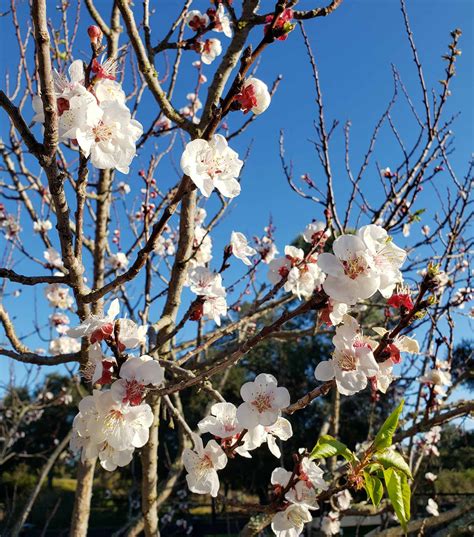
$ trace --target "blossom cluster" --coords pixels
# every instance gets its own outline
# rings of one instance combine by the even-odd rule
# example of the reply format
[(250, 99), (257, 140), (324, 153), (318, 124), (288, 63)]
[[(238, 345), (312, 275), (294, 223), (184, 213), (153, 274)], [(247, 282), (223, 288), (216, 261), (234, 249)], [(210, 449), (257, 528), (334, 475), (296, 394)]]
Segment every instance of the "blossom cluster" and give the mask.
[[(215, 498), (219, 492), (219, 480), (218, 471), (226, 467), (229, 459), (238, 455), (248, 458), (252, 457), (251, 452), (266, 442), (273, 456), (280, 458), (281, 453), (276, 440), (287, 441), (293, 434), (290, 422), (281, 416), (282, 411), (290, 404), (289, 392), (283, 387), (279, 387), (275, 378), (268, 374), (259, 374), (254, 381), (245, 383), (241, 388), (240, 393), (243, 401), (238, 407), (228, 402), (215, 403), (212, 407), (209, 415), (197, 423), (201, 436), (207, 433), (213, 436), (205, 445), (200, 435), (193, 435), (194, 449), (187, 448), (183, 454), (183, 462), (187, 473), (186, 478), (190, 491), (199, 494), (209, 494)], [(304, 449), (300, 449), (293, 472), (281, 467), (275, 468), (271, 475), (272, 494), (275, 501), (283, 506), (273, 516), (271, 526), (274, 534), (280, 537), (297, 537), (303, 529), (304, 524), (312, 520), (311, 511), (319, 508), (317, 497), (320, 492), (328, 489), (329, 485), (324, 479), (324, 471), (308, 457)], [(335, 501), (350, 502), (350, 494), (345, 492), (335, 496)]]
[(229, 456), (236, 454), (248, 458), (252, 457), (250, 452), (267, 442), (270, 452), (278, 458), (281, 454), (275, 438), (285, 441), (292, 436), (291, 423), (280, 415), (290, 402), (289, 392), (286, 388), (278, 386), (277, 381), (272, 375), (262, 373), (257, 376), (254, 381), (245, 383), (240, 391), (243, 402), (237, 407), (229, 402), (216, 403), (211, 409), (210, 415), (199, 422), (198, 427), (201, 434), (209, 433), (215, 436), (204, 446), (201, 437), (197, 435), (194, 438), (194, 449), (186, 449), (183, 454), (183, 461), (187, 474), (186, 478), (190, 490), (196, 493), (217, 496), (219, 488), (219, 480), (217, 472), (226, 466)]
[[(129, 166), (136, 153), (136, 142), (143, 132), (142, 125), (134, 119), (126, 105), (126, 96), (121, 86), (115, 79), (112, 62), (99, 63), (95, 58), (92, 63), (92, 80), (87, 82), (83, 63), (80, 59), (72, 62), (68, 70), (69, 78), (54, 71), (53, 74), (58, 121), (59, 141), (70, 142), (78, 145), (83, 155), (90, 158), (91, 163), (98, 169), (115, 169), (125, 174), (129, 173)], [(42, 97), (38, 95), (33, 98), (34, 122), (44, 123), (45, 119)]]
[[(209, 30), (212, 30), (218, 33), (222, 33), (227, 37), (232, 37), (231, 21), (225, 11), (223, 4), (219, 3), (217, 9), (208, 9), (206, 13), (202, 13), (198, 10), (191, 10), (187, 12), (185, 19), (185, 24), (199, 36)], [(216, 38), (208, 38), (203, 41), (197, 38), (194, 42), (194, 49), (201, 54), (201, 59), (202, 63), (209, 65), (222, 53), (222, 46), (220, 40)]]
[(74, 419), (71, 449), (76, 453), (81, 452), (82, 461), (98, 456), (102, 467), (112, 472), (118, 466), (126, 466), (131, 460), (135, 449), (145, 445), (149, 437), (149, 429), (154, 419), (151, 407), (144, 400), (149, 388), (155, 388), (161, 385), (164, 379), (164, 371), (158, 361), (147, 355), (135, 356), (129, 355), (119, 364), (116, 356), (106, 356), (103, 352), (102, 345), (103, 341), (121, 355), (127, 349), (133, 350), (144, 344), (148, 327), (137, 325), (129, 319), (116, 319), (119, 313), (119, 302), (116, 298), (111, 304), (105, 316), (89, 316), (80, 326), (67, 329), (67, 337), (80, 338), (87, 338), (89, 345), (89, 363), (84, 375), (90, 378), (94, 386), (101, 388), (106, 385), (111, 385), (106, 389), (94, 389), (92, 394), (83, 398), (79, 404), (79, 412)]
[[(226, 299), (227, 293), (222, 281), (222, 277), (220, 273), (213, 272), (208, 266), (212, 258), (212, 242), (210, 234), (202, 225), (208, 213), (202, 208), (198, 208), (195, 219), (193, 254), (188, 264), (186, 284), (197, 297), (191, 316), (191, 320), (198, 320), (203, 316), (214, 320), (217, 325), (221, 325), (221, 317), (226, 317), (228, 308)], [(248, 241), (244, 234), (233, 231), (230, 238), (229, 255), (233, 255), (247, 266), (251, 266), (252, 262), (249, 258), (258, 253), (255, 249), (249, 246)]]

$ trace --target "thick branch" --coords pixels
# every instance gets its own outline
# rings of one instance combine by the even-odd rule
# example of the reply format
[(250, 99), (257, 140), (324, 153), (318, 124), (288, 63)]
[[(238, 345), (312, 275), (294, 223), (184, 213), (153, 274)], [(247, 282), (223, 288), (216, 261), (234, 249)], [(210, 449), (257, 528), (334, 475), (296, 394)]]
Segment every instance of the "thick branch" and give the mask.
[(54, 283), (63, 283), (67, 284), (68, 281), (66, 277), (62, 276), (49, 275), (37, 276), (28, 276), (22, 275), (17, 273), (12, 270), (4, 268), (0, 268), (0, 278), (5, 278), (13, 282), (20, 283), (24, 285), (31, 286), (38, 284), (45, 283), (49, 284)]

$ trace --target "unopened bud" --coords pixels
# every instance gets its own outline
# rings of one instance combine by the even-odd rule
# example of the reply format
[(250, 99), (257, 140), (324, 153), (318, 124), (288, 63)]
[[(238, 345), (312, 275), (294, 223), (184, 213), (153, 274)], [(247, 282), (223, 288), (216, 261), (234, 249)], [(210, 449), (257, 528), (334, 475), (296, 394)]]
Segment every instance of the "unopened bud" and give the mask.
[(88, 27), (87, 32), (90, 39), (91, 44), (95, 45), (100, 44), (103, 35), (102, 32), (99, 27), (95, 25), (92, 25)]

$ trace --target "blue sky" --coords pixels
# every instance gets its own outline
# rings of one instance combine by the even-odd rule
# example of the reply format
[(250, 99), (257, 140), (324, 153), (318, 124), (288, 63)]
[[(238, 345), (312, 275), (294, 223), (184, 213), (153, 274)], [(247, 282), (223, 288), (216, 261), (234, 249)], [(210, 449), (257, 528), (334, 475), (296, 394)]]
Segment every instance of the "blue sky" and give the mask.
[[(222, 248), (227, 242), (233, 229), (249, 235), (261, 234), (271, 215), (277, 227), (276, 238), (280, 251), (313, 219), (322, 218), (320, 207), (299, 198), (289, 188), (282, 173), (278, 153), (279, 130), (284, 128), (286, 158), (293, 161), (295, 177), (308, 172), (316, 182), (324, 180), (310, 139), (316, 139), (312, 121), (316, 116), (313, 82), (300, 32), (296, 29), (285, 42), (277, 42), (266, 50), (258, 68), (257, 76), (269, 84), (281, 73), (283, 79), (269, 109), (240, 137), (230, 143), (242, 156), (251, 142), (252, 148), (243, 176), (242, 192), (214, 234), (214, 257), (216, 268), (220, 262)], [(339, 9), (329, 17), (308, 21), (305, 26), (318, 63), (328, 126), (336, 119), (341, 125), (332, 140), (332, 163), (335, 179), (336, 198), (344, 200), (348, 191), (344, 166), (344, 145), (341, 126), (351, 119), (351, 156), (353, 168), (357, 170), (366, 151), (371, 133), (392, 94), (393, 89), (391, 63), (396, 66), (416, 105), (421, 113), (421, 93), (404, 28), (398, 0), (345, 0)], [(438, 93), (445, 63), (440, 57), (446, 52), (451, 30), (458, 27), (464, 32), (459, 45), (463, 52), (458, 61), (458, 74), (453, 82), (447, 115), (462, 112), (452, 129), (456, 131), (456, 152), (451, 156), (454, 169), (462, 176), (473, 149), (474, 120), (472, 107), (474, 48), (474, 3), (468, 0), (408, 0), (407, 4), (413, 32), (424, 67), (427, 86)], [(366, 175), (365, 190), (373, 201), (381, 198), (381, 187), (378, 181), (376, 162), (383, 166), (393, 166), (401, 159), (398, 147), (385, 129), (381, 135), (375, 158)], [(6, 305), (17, 317), (19, 334), (30, 333), (34, 314), (32, 294), (26, 293), (18, 299), (5, 298)], [(174, 99), (176, 108), (186, 105), (185, 95), (194, 89), (195, 73), (190, 63), (198, 58), (194, 52), (186, 52), (183, 62), (183, 70)], [(168, 142), (168, 137), (157, 138), (152, 146), (138, 154), (129, 176), (117, 175), (117, 181), (127, 180), (135, 191), (142, 187), (136, 171), (146, 166), (151, 152), (163, 151)], [(175, 183), (179, 174), (176, 168), (182, 147), (178, 142), (173, 155), (174, 163), (167, 161), (159, 168), (155, 178), (163, 189)], [(419, 207), (427, 207), (426, 221), (412, 227), (412, 235), (407, 241), (401, 236), (396, 241), (402, 246), (420, 238), (420, 225), (430, 222), (438, 203), (428, 191), (420, 200)], [(414, 122), (403, 103), (394, 109), (394, 120), (403, 137), (409, 142), (415, 135)], [(13, 47), (0, 50), (0, 73), (2, 81), (6, 72), (13, 75), (17, 60)], [(88, 46), (84, 31), (91, 22), (84, 9), (76, 50), (76, 58), (86, 59)], [(146, 96), (136, 116), (147, 127), (156, 113), (156, 104)], [(172, 20), (180, 5), (174, 0), (157, 2), (160, 20)], [(38, 257), (42, 256), (42, 245), (27, 239), (32, 223), (26, 222), (23, 239)], [(1, 17), (0, 28), (5, 41), (12, 42), (11, 18)], [(23, 28), (29, 19), (27, 3), (19, 1), (19, 15)], [(166, 24), (158, 23), (156, 14), (152, 39), (162, 37)], [(40, 270), (23, 261), (17, 267), (17, 271), (32, 274)], [(44, 307), (42, 296), (38, 293), (37, 315), (43, 318), (50, 312)], [(463, 319), (458, 324), (458, 339), (470, 329)], [(95, 1), (97, 8), (109, 11), (109, 0)], [(238, 125), (243, 120), (239, 112), (230, 117), (231, 124)], [(258, 44), (262, 28), (253, 30), (251, 41)], [(122, 214), (120, 222), (126, 247), (126, 217)], [(0, 135), (7, 135), (7, 122), (2, 114)], [(230, 280), (242, 272), (242, 266), (229, 270)], [(262, 1), (262, 12), (269, 11), (274, 2)], [(300, 1), (300, 8), (314, 7), (315, 1)], [(214, 64), (202, 71), (211, 80)], [(56, 17), (55, 2), (48, 2), (52, 16)], [(205, 9), (209, 3), (197, 1), (195, 7)], [(216, 35), (226, 47), (227, 39), (222, 34)], [(33, 348), (43, 344), (33, 339), (29, 341)], [(24, 112), (30, 120), (31, 108), (27, 104)], [(215, 203), (212, 199), (206, 206), (212, 212)], [(6, 372), (5, 358), (0, 367), (2, 375)], [(156, 319), (160, 312), (157, 307), (153, 313)], [(139, 10), (142, 3), (134, 2)], [(9, 291), (18, 287), (10, 284)]]

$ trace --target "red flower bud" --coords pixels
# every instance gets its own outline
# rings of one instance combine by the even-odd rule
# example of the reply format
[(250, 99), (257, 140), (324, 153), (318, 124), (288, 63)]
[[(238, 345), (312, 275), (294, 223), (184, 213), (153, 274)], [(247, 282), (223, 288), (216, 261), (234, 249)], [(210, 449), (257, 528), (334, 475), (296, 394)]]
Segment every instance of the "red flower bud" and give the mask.
[(202, 302), (197, 302), (193, 307), (192, 311), (190, 315), (190, 320), (194, 321), (198, 321), (202, 318), (203, 314), (203, 306)]
[(91, 43), (97, 45), (95, 44), (100, 44), (100, 43), (102, 39), (102, 32), (99, 27), (95, 25), (92, 25), (88, 27), (87, 32)]

